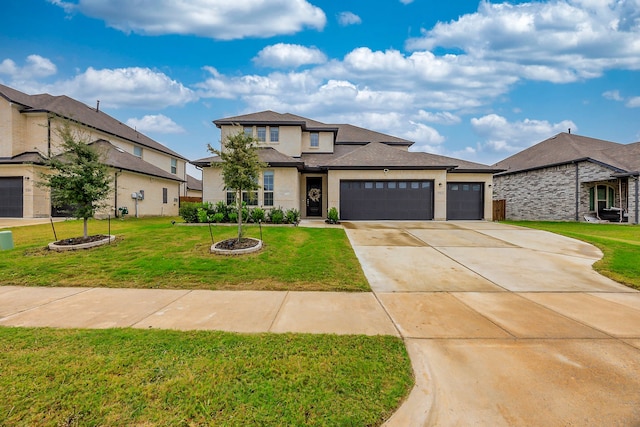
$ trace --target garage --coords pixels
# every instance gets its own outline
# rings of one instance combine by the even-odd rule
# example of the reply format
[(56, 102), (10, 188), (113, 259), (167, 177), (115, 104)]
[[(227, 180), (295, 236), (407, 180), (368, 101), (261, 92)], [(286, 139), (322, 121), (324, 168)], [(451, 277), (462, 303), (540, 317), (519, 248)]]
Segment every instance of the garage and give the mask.
[(434, 192), (434, 184), (432, 180), (340, 180), (340, 218), (344, 220), (429, 220), (433, 219)]
[(464, 183), (447, 183), (447, 220), (482, 220), (484, 217), (484, 187), (483, 183), (473, 182), (468, 182)]
[(23, 177), (0, 177), (0, 217), (10, 217), (19, 218), (23, 217)]

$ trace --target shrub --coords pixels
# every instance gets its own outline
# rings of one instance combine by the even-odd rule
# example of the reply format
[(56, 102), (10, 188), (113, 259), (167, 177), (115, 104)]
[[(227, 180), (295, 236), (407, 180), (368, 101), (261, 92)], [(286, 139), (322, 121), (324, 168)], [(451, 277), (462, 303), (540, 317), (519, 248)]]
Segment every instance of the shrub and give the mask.
[(198, 208), (197, 211), (197, 222), (202, 223), (206, 223), (210, 221), (208, 221), (208, 217), (207, 210), (204, 208)]
[(285, 218), (287, 223), (296, 225), (299, 223), (300, 219), (300, 212), (296, 209), (290, 209), (286, 211)]
[(185, 222), (190, 223), (194, 223), (198, 222), (198, 208), (202, 208), (203, 205), (200, 203), (183, 203), (179, 209), (179, 214)]
[(230, 212), (229, 211), (228, 216), (229, 222), (233, 223), (237, 222), (238, 216), (237, 212), (235, 210)]
[(252, 221), (256, 223), (260, 222), (264, 222), (265, 218), (265, 213), (263, 209), (259, 208), (256, 208), (251, 211), (251, 217)]
[(243, 201), (242, 214), (242, 219), (245, 223), (249, 221), (250, 216), (250, 212), (245, 203)]
[(230, 206), (228, 206), (224, 201), (220, 201), (216, 203), (215, 208), (215, 213), (218, 214), (222, 214), (223, 218), (220, 222), (222, 222), (228, 219), (228, 214), (230, 210)]
[(277, 207), (279, 208), (274, 208), (269, 211), (269, 221), (274, 224), (282, 224), (284, 221), (284, 213), (282, 209), (283, 208)]
[(216, 212), (213, 216), (212, 218), (214, 223), (221, 223), (225, 221), (225, 214), (221, 212)]
[(331, 207), (328, 212), (327, 217), (329, 223), (335, 224), (339, 223), (339, 216), (338, 211), (335, 207)]

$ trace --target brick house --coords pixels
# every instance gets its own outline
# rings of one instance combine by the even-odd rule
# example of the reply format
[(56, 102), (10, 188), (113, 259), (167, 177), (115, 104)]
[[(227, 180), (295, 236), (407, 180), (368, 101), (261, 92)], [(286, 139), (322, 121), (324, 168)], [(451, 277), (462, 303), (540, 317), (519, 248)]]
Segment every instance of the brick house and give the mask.
[(506, 200), (506, 218), (514, 220), (541, 220), (566, 221), (603, 220), (638, 223), (638, 178), (640, 167), (640, 143), (622, 144), (566, 133), (561, 133), (495, 164), (495, 168), (505, 170), (494, 175), (493, 200)]
[[(267, 208), (299, 209), (303, 218), (325, 218), (329, 208), (336, 207), (342, 220), (444, 220), (451, 219), (492, 220), (492, 178), (495, 168), (480, 164), (432, 154), (407, 151), (414, 142), (347, 124), (327, 124), (291, 114), (264, 111), (256, 113), (214, 120), (214, 124), (221, 129), (222, 145), (229, 135), (244, 132), (258, 140), (259, 158), (269, 166), (262, 172), (259, 191), (242, 196), (248, 204)], [(232, 203), (235, 194), (226, 191), (219, 168), (210, 167), (220, 158), (214, 156), (191, 162), (203, 169), (203, 201)]]

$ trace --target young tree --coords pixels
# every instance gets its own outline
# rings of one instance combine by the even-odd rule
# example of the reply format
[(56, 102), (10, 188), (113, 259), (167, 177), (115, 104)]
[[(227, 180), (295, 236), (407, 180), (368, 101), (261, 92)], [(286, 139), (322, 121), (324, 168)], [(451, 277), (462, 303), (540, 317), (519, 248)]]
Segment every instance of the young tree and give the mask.
[(238, 241), (240, 241), (242, 234), (242, 192), (245, 191), (251, 192), (259, 189), (258, 181), (261, 170), (268, 165), (259, 160), (258, 153), (257, 140), (242, 131), (233, 135), (229, 135), (223, 143), (222, 149), (218, 150), (209, 145), (208, 148), (210, 152), (219, 156), (221, 161), (212, 163), (212, 167), (218, 167), (222, 169), (222, 174), (223, 180), (227, 188), (235, 191), (235, 198), (238, 215)]
[(49, 158), (46, 163), (52, 171), (41, 175), (41, 185), (50, 188), (52, 205), (59, 208), (68, 207), (72, 216), (84, 220), (84, 238), (88, 237), (87, 223), (89, 218), (92, 218), (97, 210), (106, 205), (104, 201), (111, 191), (111, 177), (108, 172), (108, 168), (101, 160), (101, 156), (94, 147), (88, 145), (88, 140), (72, 130), (71, 125), (67, 122), (57, 130), (57, 134), (62, 140), (61, 148), (62, 154)]

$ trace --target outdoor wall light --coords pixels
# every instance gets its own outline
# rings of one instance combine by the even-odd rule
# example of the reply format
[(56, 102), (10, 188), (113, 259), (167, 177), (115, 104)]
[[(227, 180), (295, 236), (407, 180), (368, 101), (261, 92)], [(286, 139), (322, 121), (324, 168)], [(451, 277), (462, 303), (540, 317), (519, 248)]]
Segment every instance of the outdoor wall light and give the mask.
[(443, 185), (442, 182), (439, 182), (438, 185), (440, 187)]

